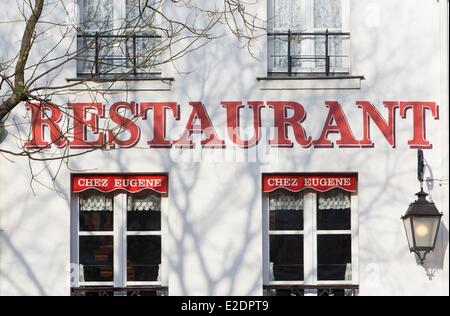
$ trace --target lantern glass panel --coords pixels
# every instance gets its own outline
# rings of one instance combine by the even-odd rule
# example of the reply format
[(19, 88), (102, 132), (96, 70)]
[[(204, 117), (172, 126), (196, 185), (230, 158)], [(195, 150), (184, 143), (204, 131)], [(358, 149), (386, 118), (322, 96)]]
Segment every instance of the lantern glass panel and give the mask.
[(407, 237), (409, 248), (410, 250), (414, 248), (414, 242), (412, 229), (411, 220), (413, 220), (409, 217), (404, 219), (403, 220), (403, 221)]
[(415, 236), (416, 244), (415, 246), (419, 248), (433, 248), (435, 239), (437, 233), (438, 225), (441, 217), (415, 217), (413, 220), (413, 227)]

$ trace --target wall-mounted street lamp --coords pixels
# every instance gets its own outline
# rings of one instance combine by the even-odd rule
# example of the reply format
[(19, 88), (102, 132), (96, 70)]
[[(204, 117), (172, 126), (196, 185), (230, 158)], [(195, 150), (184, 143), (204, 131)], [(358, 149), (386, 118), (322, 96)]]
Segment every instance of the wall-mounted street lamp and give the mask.
[(421, 264), (423, 264), (426, 256), (429, 252), (434, 250), (437, 238), (441, 220), (443, 214), (439, 212), (434, 203), (427, 200), (428, 194), (423, 191), (424, 171), (425, 164), (422, 150), (418, 150), (418, 179), (420, 183), (421, 190), (415, 195), (419, 198), (415, 202), (411, 203), (405, 215), (401, 218), (403, 221), (407, 237), (410, 251), (415, 253), (418, 257)]

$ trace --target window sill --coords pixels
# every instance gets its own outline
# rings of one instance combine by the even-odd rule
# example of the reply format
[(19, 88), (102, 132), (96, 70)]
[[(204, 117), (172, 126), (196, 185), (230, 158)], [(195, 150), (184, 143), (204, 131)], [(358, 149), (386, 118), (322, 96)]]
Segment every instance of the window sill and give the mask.
[(128, 78), (83, 78), (67, 78), (66, 81), (71, 85), (70, 90), (75, 92), (88, 91), (109, 91), (113, 92), (130, 91), (170, 91), (173, 83), (175, 79), (171, 77), (158, 77), (138, 78), (134, 77)]
[(348, 75), (346, 74), (329, 76), (323, 75), (295, 75), (289, 76), (286, 74), (275, 74), (265, 77), (261, 77), (257, 78), (260, 90), (356, 90), (361, 89), (361, 81), (365, 79), (364, 76)]

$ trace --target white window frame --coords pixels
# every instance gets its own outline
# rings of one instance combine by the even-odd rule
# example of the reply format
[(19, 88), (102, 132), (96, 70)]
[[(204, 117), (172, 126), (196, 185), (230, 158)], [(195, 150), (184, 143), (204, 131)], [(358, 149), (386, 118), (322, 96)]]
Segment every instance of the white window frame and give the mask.
[[(357, 193), (351, 193), (351, 230), (317, 230), (317, 197), (319, 192), (311, 190), (303, 190), (303, 226), (303, 248), (304, 256), (303, 260), (304, 270), (304, 281), (270, 281), (270, 212), (269, 205), (270, 193), (263, 193), (263, 200), (262, 202), (263, 210), (263, 284), (268, 286), (275, 285), (306, 285), (310, 286), (333, 285), (359, 285), (359, 224), (358, 197)], [(352, 273), (352, 280), (326, 281), (318, 281), (317, 248), (317, 235), (324, 235), (340, 234), (351, 234), (351, 241), (352, 261), (351, 265)], [(318, 290), (304, 290), (305, 295), (318, 295)], [(284, 232), (283, 230), (283, 234), (290, 234)]]
[[(126, 0), (110, 0), (113, 6), (112, 11), (112, 29), (111, 34), (116, 35), (121, 32), (125, 30), (124, 26), (126, 22)], [(83, 0), (74, 0), (78, 18), (77, 24), (81, 29), (82, 21), (82, 16), (84, 12), (83, 7)], [(161, 66), (155, 66), (150, 69), (149, 73), (155, 73), (159, 74), (161, 71)], [(109, 52), (109, 56), (114, 56), (114, 50), (119, 49), (120, 51), (120, 46), (121, 42), (120, 41), (114, 44), (113, 51)], [(161, 18), (158, 13), (155, 18), (155, 23), (159, 25)], [(114, 71), (109, 74), (122, 74), (119, 67), (115, 69), (117, 73)], [(91, 33), (95, 33), (96, 30), (85, 30), (86, 32)], [(129, 70), (128, 67), (125, 67), (125, 71)]]
[[(270, 235), (290, 235), (303, 236), (303, 244), (305, 244), (305, 222), (303, 222), (303, 230), (270, 230), (270, 212), (269, 205), (270, 194), (267, 194), (265, 201), (263, 201), (263, 205), (265, 204), (267, 205), (263, 223), (263, 226), (266, 232), (265, 236), (267, 248), (267, 256), (266, 254), (267, 259), (264, 265), (266, 273), (264, 275), (264, 284), (275, 285), (296, 285), (305, 284), (305, 281), (270, 281)], [(304, 198), (304, 192), (294, 193)], [(304, 267), (304, 275), (306, 274), (305, 269), (305, 263), (303, 263)], [(305, 207), (303, 205), (303, 213)]]
[[(127, 232), (127, 197), (129, 193), (121, 193), (114, 194), (113, 200), (114, 211), (113, 232), (79, 232), (79, 206), (80, 194), (72, 193), (71, 206), (71, 288), (95, 286), (106, 286), (118, 288), (124, 288), (132, 286), (168, 286), (168, 241), (166, 237), (168, 234), (168, 199), (166, 194), (160, 194), (161, 200), (161, 231), (131, 232)], [(113, 235), (113, 282), (81, 282), (79, 278), (79, 236), (106, 236)], [(137, 282), (127, 282), (127, 236), (131, 235), (161, 235), (161, 264), (159, 272), (159, 281)]]
[[(301, 8), (301, 18), (305, 19), (305, 25), (308, 26), (304, 29), (291, 29), (291, 32), (325, 32), (327, 29), (315, 28), (314, 25), (314, 0), (297, 0), (302, 2), (303, 6)], [(351, 15), (351, 9), (350, 0), (342, 0), (342, 29), (328, 28), (329, 32), (339, 32), (350, 33)], [(289, 30), (276, 28), (274, 27), (275, 23), (275, 2), (278, 0), (267, 0), (267, 8), (268, 21), (272, 21), (268, 25), (269, 32), (286, 32)], [(352, 63), (351, 40), (343, 41), (343, 51), (348, 53), (348, 67), (343, 68), (331, 67), (331, 72), (342, 73), (352, 73)], [(315, 40), (307, 40), (302, 43), (301, 51), (310, 54), (315, 55)], [(293, 72), (299, 71), (303, 71), (307, 73), (323, 72), (320, 67), (316, 67), (316, 62), (311, 62), (312, 66), (310, 67), (293, 67)], [(275, 68), (269, 58), (268, 60), (268, 68), (269, 72), (286, 72), (286, 69), (282, 68)], [(268, 44), (268, 56), (274, 55), (274, 41), (269, 39), (267, 42)]]

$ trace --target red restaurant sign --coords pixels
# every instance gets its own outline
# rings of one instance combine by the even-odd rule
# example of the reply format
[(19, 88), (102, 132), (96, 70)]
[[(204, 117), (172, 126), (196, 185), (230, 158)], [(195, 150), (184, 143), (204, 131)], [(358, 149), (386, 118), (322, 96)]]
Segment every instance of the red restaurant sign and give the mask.
[[(352, 106), (348, 105), (347, 109), (359, 112), (351, 117), (360, 117), (349, 121), (343, 106), (337, 101), (326, 101), (324, 106), (329, 109), (320, 120), (313, 123), (323, 126), (319, 135), (303, 128), (309, 117), (307, 110), (301, 103), (292, 101), (254, 101), (245, 103), (241, 101), (222, 101), (221, 106), (224, 110), (227, 134), (230, 141), (240, 148), (249, 148), (257, 145), (261, 139), (262, 119), (261, 111), (265, 108), (271, 109), (273, 120), (271, 127), (274, 133), (267, 143), (272, 147), (292, 147), (296, 144), (303, 148), (331, 148), (335, 147), (372, 148), (376, 145), (370, 133), (378, 129), (392, 148), (396, 148), (397, 144), (396, 135), (398, 120), (409, 120), (408, 126), (411, 137), (406, 144), (411, 148), (432, 148), (432, 143), (427, 137), (427, 125), (430, 119), (439, 120), (439, 107), (435, 102), (415, 101), (385, 101), (382, 106), (376, 106), (369, 101), (358, 101)], [(145, 140), (148, 148), (196, 148), (191, 134), (198, 133), (205, 135), (200, 146), (207, 148), (226, 148), (225, 135), (219, 135), (207, 111), (207, 107), (202, 102), (190, 102), (191, 113), (187, 120), (184, 131), (181, 135), (170, 135), (168, 125), (181, 119), (180, 106), (175, 102), (116, 102), (107, 108), (103, 103), (68, 103), (69, 112), (75, 123), (66, 130), (60, 123), (66, 121), (67, 114), (55, 105), (44, 103), (27, 103), (26, 107), (31, 113), (32, 128), (30, 138), (24, 147), (42, 149), (54, 146), (62, 148), (67, 146), (74, 149), (93, 148), (134, 148), (139, 142), (142, 135), (140, 124), (153, 126), (153, 137)], [(245, 107), (253, 111), (253, 137), (243, 137), (239, 133), (241, 126), (241, 112)], [(329, 137), (333, 134), (338, 134), (338, 140)], [(355, 129), (361, 130), (360, 136), (354, 133)], [(109, 124), (101, 123), (100, 120), (109, 120)], [(106, 125), (111, 125), (111, 129), (102, 129)]]
[(79, 193), (90, 189), (94, 189), (101, 192), (106, 193), (112, 192), (118, 190), (124, 190), (130, 193), (136, 193), (146, 189), (150, 189), (156, 192), (164, 194), (168, 192), (168, 183), (166, 175), (94, 175), (88, 174), (90, 175), (73, 175), (72, 180), (72, 191), (75, 193)]
[(313, 189), (322, 192), (328, 191), (332, 189), (339, 188), (349, 192), (357, 192), (357, 174), (318, 174), (320, 175), (296, 174), (289, 175), (283, 174), (267, 174), (263, 176), (263, 191), (266, 193), (272, 192), (278, 189), (285, 189), (294, 192), (299, 192), (305, 189)]

